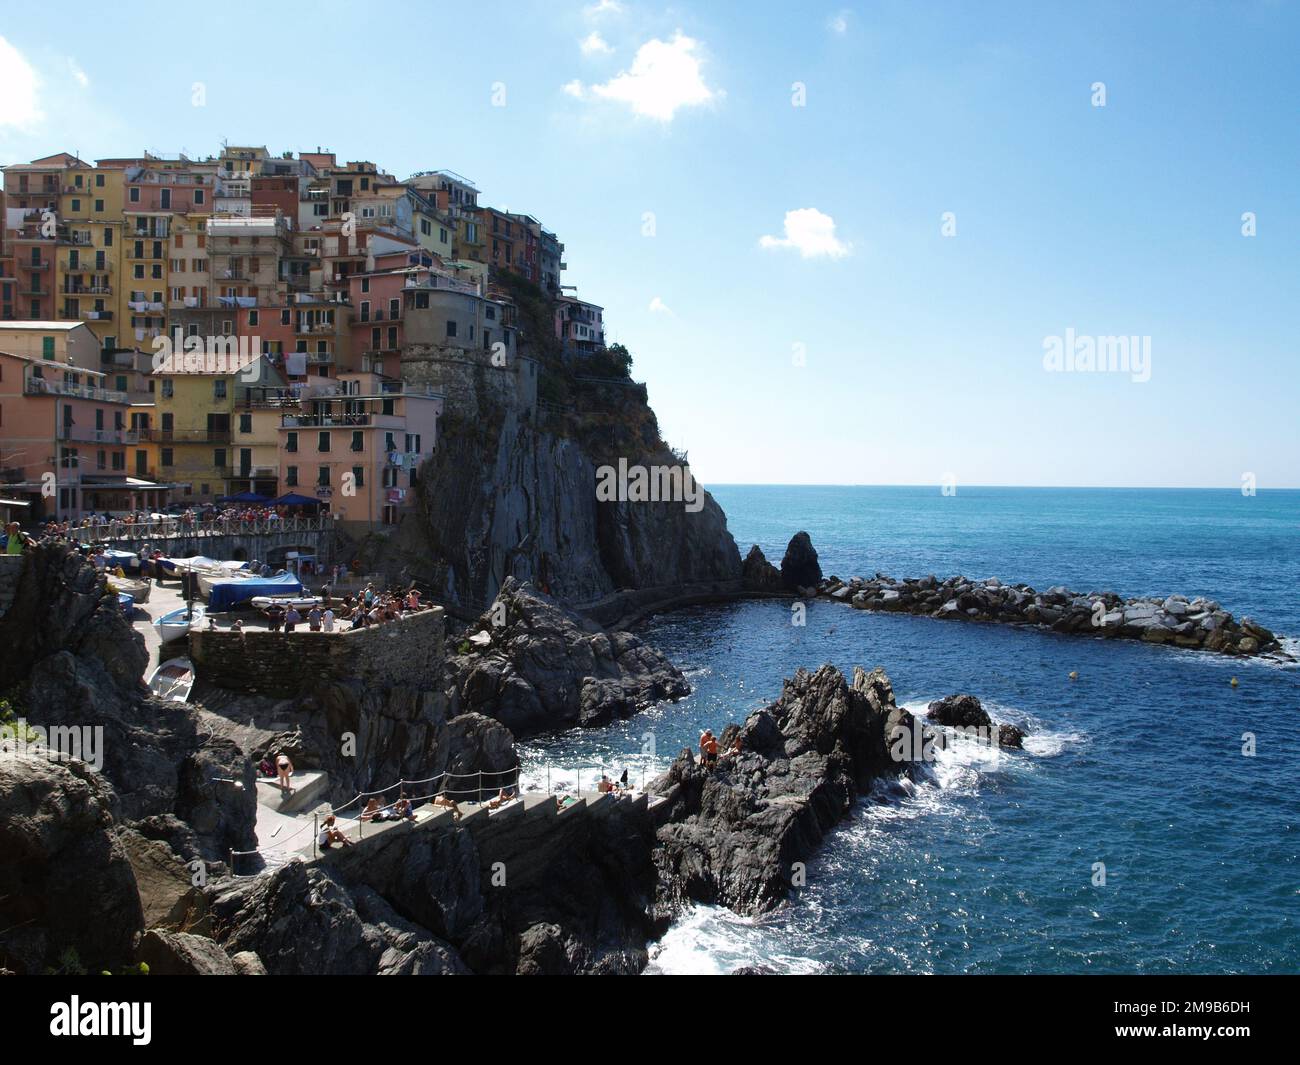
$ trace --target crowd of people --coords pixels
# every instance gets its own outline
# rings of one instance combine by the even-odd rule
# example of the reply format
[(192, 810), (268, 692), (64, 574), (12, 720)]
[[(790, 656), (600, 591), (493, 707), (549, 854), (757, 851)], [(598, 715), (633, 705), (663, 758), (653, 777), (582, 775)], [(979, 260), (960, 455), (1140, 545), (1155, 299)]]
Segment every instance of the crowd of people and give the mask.
[(419, 590), (413, 585), (405, 592), (378, 591), (372, 582), (358, 595), (345, 594), (341, 599), (334, 596), (329, 585), (325, 585), (315, 603), (290, 601), (283, 603), (273, 603), (262, 610), (269, 631), (290, 633), (305, 625), (310, 632), (332, 633), (336, 631), (353, 630), (390, 623), (427, 609), (430, 605), (423, 602)]

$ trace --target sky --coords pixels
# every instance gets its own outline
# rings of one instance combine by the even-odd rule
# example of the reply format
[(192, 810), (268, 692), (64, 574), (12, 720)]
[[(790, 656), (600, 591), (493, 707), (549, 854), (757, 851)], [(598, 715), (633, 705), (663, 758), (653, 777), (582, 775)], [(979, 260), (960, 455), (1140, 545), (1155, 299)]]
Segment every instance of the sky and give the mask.
[[(486, 204), (536, 215), (566, 243), (564, 284), (604, 308), (608, 338), (628, 345), (668, 441), (686, 450), (703, 483), (1177, 486), (1300, 488), (1300, 195), (1300, 14), (1295, 3), (863, 3), (855, 4), (574, 2), (346, 5), (222, 4), (221, 13), (139, 3), (130, 20), (37, 20), (9, 0), (0, 0), (0, 164), (67, 150), (92, 158), (139, 153), (213, 155), (224, 142), (372, 160), (401, 179), (424, 169), (449, 168), (474, 179)], [(1130, 337), (1124, 361), (1103, 337)]]

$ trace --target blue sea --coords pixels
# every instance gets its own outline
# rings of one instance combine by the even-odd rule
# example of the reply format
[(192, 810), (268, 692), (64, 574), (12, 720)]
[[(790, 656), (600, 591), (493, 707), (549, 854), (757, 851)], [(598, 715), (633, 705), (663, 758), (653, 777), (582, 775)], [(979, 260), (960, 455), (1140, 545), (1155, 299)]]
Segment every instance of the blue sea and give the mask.
[[(900, 703), (917, 710), (941, 695), (972, 691), (997, 718), (1029, 729), (1025, 752), (999, 752), (968, 744), (943, 753), (927, 780), (884, 786), (862, 800), (810, 863), (808, 882), (780, 912), (747, 920), (716, 907), (696, 906), (654, 947), (650, 973), (723, 973), (758, 963), (783, 972), (882, 973), (1271, 973), (1300, 971), (1300, 671), (1295, 666), (987, 625), (868, 613), (825, 601), (808, 603), (806, 626), (794, 626), (787, 601), (753, 601), (691, 609), (648, 619), (639, 631), (688, 673), (694, 694), (604, 729), (571, 732), (526, 746), (526, 764), (533, 781), (555, 786), (605, 769), (647, 780), (707, 726), (716, 729), (773, 700), (796, 667), (885, 667)], [(1206, 595), (1288, 637), (1300, 636), (1300, 492), (971, 488), (944, 497), (937, 488), (719, 486), (711, 488), (743, 553), (755, 542), (777, 563), (794, 531), (809, 531), (826, 575), (953, 575), (1116, 593)]]

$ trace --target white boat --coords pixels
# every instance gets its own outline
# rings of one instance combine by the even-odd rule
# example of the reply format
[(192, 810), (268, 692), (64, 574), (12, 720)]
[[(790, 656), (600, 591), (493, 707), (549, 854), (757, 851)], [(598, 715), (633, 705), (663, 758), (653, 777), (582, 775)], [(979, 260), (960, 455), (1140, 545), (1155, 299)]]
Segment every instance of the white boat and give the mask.
[(195, 679), (193, 663), (187, 658), (180, 657), (168, 660), (160, 664), (149, 677), (147, 683), (151, 690), (161, 698), (182, 703), (187, 701)]
[[(195, 569), (195, 573), (201, 593), (205, 596), (210, 596), (213, 584), (220, 581), (243, 579), (250, 579), (255, 576), (252, 572), (245, 569), (234, 569), (219, 567), (205, 570)], [(244, 563), (238, 563), (239, 567)]]
[(201, 628), (206, 622), (206, 607), (200, 603), (193, 603), (192, 608), (192, 621), (186, 620), (191, 608), (182, 607), (160, 617), (153, 623), (158, 632), (163, 643), (187, 636), (191, 628)]
[(115, 592), (129, 594), (137, 605), (149, 601), (152, 584), (148, 579), (141, 580), (111, 576), (107, 578), (109, 585)]
[(320, 597), (306, 596), (257, 596), (250, 601), (256, 609), (266, 609), (274, 605), (286, 609), (291, 605), (301, 611), (310, 609), (315, 606), (319, 605), (321, 601)]

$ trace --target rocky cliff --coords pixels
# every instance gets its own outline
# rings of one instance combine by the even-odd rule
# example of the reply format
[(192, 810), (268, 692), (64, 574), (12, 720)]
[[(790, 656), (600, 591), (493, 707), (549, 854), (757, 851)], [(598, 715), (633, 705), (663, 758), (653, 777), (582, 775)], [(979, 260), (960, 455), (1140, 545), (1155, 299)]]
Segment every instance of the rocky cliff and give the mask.
[(420, 469), (418, 515), (404, 523), (396, 537), (365, 552), (367, 565), (398, 580), (419, 580), (442, 602), (475, 614), (489, 604), (508, 576), (530, 583), (577, 607), (628, 590), (659, 589), (668, 600), (684, 586), (699, 582), (739, 579), (741, 560), (721, 509), (706, 492), (700, 510), (690, 510), (681, 502), (596, 501), (597, 469), (604, 465), (681, 466), (681, 460), (660, 439), (655, 417), (637, 388), (617, 388), (594, 409), (584, 408), (581, 388), (568, 406), (525, 409), (501, 404), (485, 393), (473, 405), (478, 414), (472, 421), (451, 410), (441, 422), (438, 450)]

